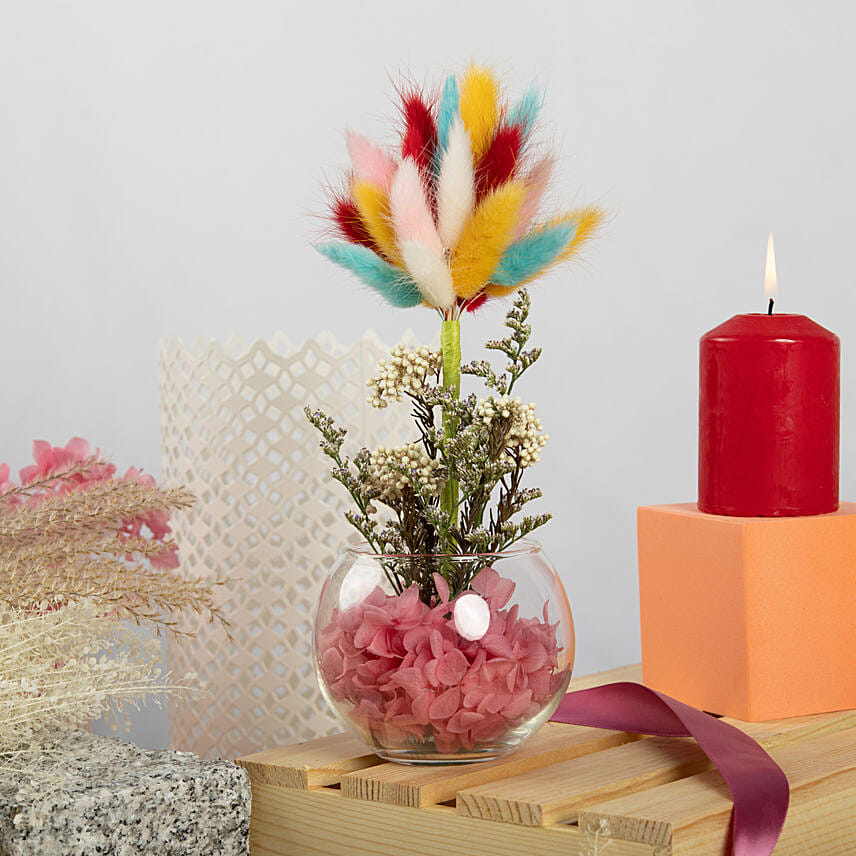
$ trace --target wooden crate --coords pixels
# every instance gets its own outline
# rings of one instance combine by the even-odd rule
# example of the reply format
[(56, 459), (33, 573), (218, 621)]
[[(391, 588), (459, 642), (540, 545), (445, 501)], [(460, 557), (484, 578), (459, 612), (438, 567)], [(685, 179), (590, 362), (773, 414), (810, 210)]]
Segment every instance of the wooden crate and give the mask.
[[(518, 752), (497, 761), (462, 766), (416, 767), (385, 763), (354, 738), (343, 734), (239, 758), (252, 780), (251, 856), (521, 856), (712, 856), (726, 853), (731, 802), (728, 788), (693, 741), (639, 737), (628, 734), (549, 722)], [(766, 723), (733, 723), (762, 742), (785, 771), (791, 784), (791, 806), (776, 856), (856, 856), (856, 710)], [(629, 667), (573, 681), (572, 690), (617, 680), (639, 680), (639, 667)]]

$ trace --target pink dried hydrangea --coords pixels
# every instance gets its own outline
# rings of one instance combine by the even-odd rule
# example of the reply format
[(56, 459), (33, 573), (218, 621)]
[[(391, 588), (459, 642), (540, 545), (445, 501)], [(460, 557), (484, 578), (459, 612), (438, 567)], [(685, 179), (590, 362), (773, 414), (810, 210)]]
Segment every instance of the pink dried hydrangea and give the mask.
[[(27, 485), (38, 479), (44, 478), (56, 473), (60, 473), (93, 456), (89, 442), (82, 438), (74, 437), (63, 447), (50, 445), (47, 441), (36, 440), (33, 444), (33, 455), (35, 463), (21, 469), (19, 476), (22, 484)], [(112, 478), (116, 470), (115, 465), (107, 462), (97, 461), (84, 472), (78, 473), (64, 482), (59, 483), (56, 489), (67, 492), (92, 483)]]
[[(122, 531), (125, 536), (131, 538), (145, 538), (146, 534), (143, 527), (147, 527), (153, 540), (164, 542), (164, 549), (149, 556), (150, 564), (157, 569), (174, 569), (179, 567), (178, 549), (176, 543), (165, 543), (172, 530), (169, 524), (169, 511), (153, 511), (148, 514), (126, 522)], [(125, 482), (133, 481), (145, 487), (153, 488), (157, 486), (154, 478), (131, 466), (126, 472), (123, 478)]]
[(330, 623), (319, 633), (320, 669), (333, 699), (354, 705), (349, 715), (386, 747), (402, 747), (432, 740), (439, 752), (452, 753), (500, 739), (506, 732), (537, 714), (553, 697), (565, 677), (558, 666), (557, 624), (548, 623), (545, 603), (543, 620), (519, 617), (517, 604), (506, 608), (516, 585), (492, 568), (485, 568), (473, 579), (471, 587), (490, 607), (490, 624), (483, 638), (470, 642), (457, 633), (454, 621), (454, 601), (448, 601), (448, 585), (435, 574), (440, 601), (430, 606), (422, 602), (415, 584), (399, 595), (387, 595), (378, 586), (361, 602), (344, 610), (334, 609)]

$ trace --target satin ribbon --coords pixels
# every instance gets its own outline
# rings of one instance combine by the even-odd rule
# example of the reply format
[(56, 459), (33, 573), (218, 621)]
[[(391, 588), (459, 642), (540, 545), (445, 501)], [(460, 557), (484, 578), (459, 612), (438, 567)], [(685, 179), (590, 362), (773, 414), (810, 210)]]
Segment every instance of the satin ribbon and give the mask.
[(723, 776), (731, 792), (734, 805), (731, 820), (731, 856), (770, 856), (781, 834), (789, 803), (789, 785), (784, 772), (756, 741), (735, 727), (697, 709), (636, 683), (620, 682), (568, 693), (561, 702), (551, 721), (663, 737), (692, 737)]

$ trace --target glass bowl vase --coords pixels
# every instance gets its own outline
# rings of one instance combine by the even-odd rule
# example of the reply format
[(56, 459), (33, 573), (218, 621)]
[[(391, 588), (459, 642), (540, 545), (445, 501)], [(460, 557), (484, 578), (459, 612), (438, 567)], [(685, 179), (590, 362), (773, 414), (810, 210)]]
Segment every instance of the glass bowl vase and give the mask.
[(521, 541), (504, 551), (490, 554), (378, 554), (365, 544), (344, 549), (323, 585), (316, 613), (313, 638), (316, 673), (323, 693), (340, 722), (386, 760), (411, 764), (464, 763), (498, 758), (520, 747), (554, 712), (570, 681), (574, 657), (574, 631), (569, 601), (554, 568), (535, 541)]

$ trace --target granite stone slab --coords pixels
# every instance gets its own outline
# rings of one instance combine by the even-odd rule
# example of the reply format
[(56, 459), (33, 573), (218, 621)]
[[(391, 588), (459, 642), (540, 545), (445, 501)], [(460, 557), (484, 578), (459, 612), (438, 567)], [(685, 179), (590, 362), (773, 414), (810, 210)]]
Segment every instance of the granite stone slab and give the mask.
[[(175, 856), (245, 856), (249, 853), (250, 788), (247, 772), (228, 761), (204, 761), (192, 754), (165, 750), (147, 751), (114, 738), (98, 736), (82, 731), (72, 731), (43, 741), (42, 747), (62, 776), (35, 802), (19, 793), (30, 777), (0, 771), (0, 856)], [(16, 825), (12, 820), (22, 805), (27, 806)]]

